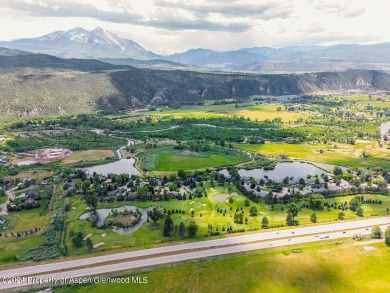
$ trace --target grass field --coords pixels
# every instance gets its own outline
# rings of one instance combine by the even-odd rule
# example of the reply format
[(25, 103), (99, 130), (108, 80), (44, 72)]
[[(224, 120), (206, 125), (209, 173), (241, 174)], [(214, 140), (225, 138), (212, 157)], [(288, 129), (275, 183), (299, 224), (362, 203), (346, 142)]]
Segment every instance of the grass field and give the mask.
[[(213, 196), (220, 193), (229, 193), (227, 184), (226, 186), (217, 186), (212, 190), (207, 188), (208, 197), (196, 198), (197, 199), (183, 201), (175, 200), (158, 202), (148, 201), (143, 202), (135, 201), (128, 202), (102, 203), (98, 205), (98, 208), (113, 208), (125, 205), (133, 205), (142, 208), (154, 205), (165, 208), (168, 210), (176, 209), (185, 210), (185, 214), (172, 214), (171, 217), (177, 226), (181, 222), (187, 224), (191, 221), (195, 220), (199, 226), (199, 235), (203, 235), (207, 233), (207, 227), (210, 222), (217, 225), (221, 231), (222, 226), (232, 225), (234, 229), (239, 228), (243, 225), (233, 223), (233, 219), (228, 212), (224, 217), (221, 213), (216, 213), (216, 208), (226, 208), (229, 212), (229, 205), (226, 203), (222, 203), (212, 200)], [(93, 250), (98, 251), (110, 249), (116, 249), (144, 245), (152, 245), (174, 240), (181, 240), (181, 238), (175, 238), (171, 239), (162, 237), (163, 219), (156, 223), (144, 223), (139, 230), (127, 235), (121, 235), (114, 232), (109, 229), (102, 229), (92, 228), (89, 222), (84, 220), (79, 219), (80, 215), (86, 212), (86, 204), (77, 197), (72, 197), (72, 206), (77, 209), (71, 209), (68, 215), (68, 223), (67, 232), (73, 230), (77, 232), (81, 232), (85, 235), (92, 233), (91, 239), (93, 243), (104, 242), (105, 245)], [(69, 255), (72, 255), (86, 252), (85, 247), (77, 250), (72, 247), (69, 237), (66, 237)], [(245, 196), (235, 197), (235, 205), (240, 206), (244, 206)], [(191, 217), (191, 209), (194, 209), (195, 213), (194, 217)], [(237, 191), (232, 185), (231, 192)], [(103, 238), (101, 234), (107, 234)]]
[[(26, 210), (11, 212), (5, 217), (7, 221), (5, 226), (0, 231), (9, 233), (12, 232), (19, 232), (28, 231), (37, 227), (43, 230), (48, 226), (50, 221), (51, 213), (46, 207), (46, 198), (39, 199), (40, 206), (38, 208)], [(35, 190), (44, 198), (48, 192), (50, 188), (49, 186), (40, 186), (32, 189)], [(15, 197), (23, 194), (27, 189), (23, 190), (17, 191), (15, 193)]]
[(115, 155), (113, 151), (111, 150), (87, 150), (85, 151), (76, 151), (70, 156), (62, 160), (63, 165), (64, 164), (72, 164), (77, 163), (81, 161), (85, 162), (86, 161), (98, 161), (103, 160), (107, 157), (114, 157)]
[[(258, 216), (250, 217), (249, 212), (250, 207), (245, 206), (246, 197), (241, 195), (233, 197), (233, 203), (216, 201), (212, 198), (218, 194), (229, 194), (229, 185), (221, 186), (217, 185), (213, 188), (206, 184), (207, 197), (191, 199), (184, 201), (176, 200), (155, 202), (151, 201), (142, 202), (138, 201), (106, 203), (99, 203), (97, 208), (113, 208), (125, 205), (131, 205), (143, 208), (154, 205), (170, 210), (174, 209), (185, 210), (185, 214), (173, 213), (171, 217), (175, 225), (182, 223), (187, 224), (191, 221), (195, 221), (199, 227), (198, 238), (203, 240), (208, 231), (208, 225), (212, 224), (215, 232), (217, 226), (220, 233), (225, 234), (221, 229), (230, 226), (234, 229), (261, 229), (261, 223), (264, 216), (268, 217), (270, 226), (284, 225), (286, 220), (286, 211), (282, 209), (283, 204), (275, 204), (273, 211), (268, 204), (250, 202), (250, 206), (256, 206), (258, 210)], [(166, 238), (162, 236), (163, 219), (156, 223), (144, 223), (139, 230), (127, 235), (120, 235), (108, 229), (91, 228), (89, 221), (78, 219), (85, 211), (86, 203), (75, 196), (71, 199), (73, 208), (68, 214), (68, 233), (72, 230), (83, 233), (83, 235), (93, 234), (91, 239), (94, 244), (104, 241), (104, 245), (93, 250), (95, 252), (113, 249), (120, 249), (128, 247), (147, 246), (159, 244), (170, 241), (183, 241), (180, 237)], [(326, 222), (337, 221), (338, 213), (342, 210), (334, 209), (314, 210), (306, 208), (300, 210), (297, 219), (302, 224), (311, 224), (310, 217), (312, 213), (316, 212), (318, 222)], [(386, 209), (390, 207), (390, 197), (381, 195), (364, 195), (365, 199), (381, 199), (384, 204), (363, 204), (364, 213), (366, 217), (373, 215), (387, 215)], [(74, 255), (86, 253), (86, 247), (75, 249), (71, 244), (68, 235), (66, 239), (69, 255)], [(238, 224), (234, 223), (234, 215), (237, 209), (244, 211), (244, 219), (248, 217), (248, 223)], [(340, 203), (349, 202), (353, 196), (326, 199), (331, 203), (335, 202)], [(357, 215), (348, 209), (345, 213), (345, 219), (357, 219)], [(237, 192), (234, 186), (230, 186), (230, 192)], [(225, 214), (217, 212), (217, 209), (227, 210)], [(193, 208), (194, 216), (190, 216)]]
[[(335, 144), (310, 144), (306, 143), (300, 144), (276, 143), (267, 142), (264, 144), (257, 145), (241, 144), (235, 144), (234, 147), (237, 148), (257, 152), (266, 155), (276, 156), (282, 154), (286, 154), (291, 158), (295, 158), (333, 164), (351, 167), (373, 167), (382, 166), (386, 168), (390, 168), (390, 152), (387, 148), (378, 146), (376, 142), (362, 143), (358, 143), (354, 145), (342, 144), (337, 143)], [(361, 156), (365, 150), (370, 156), (366, 159)], [(321, 149), (323, 153), (320, 152)]]
[[(55, 292), (97, 292), (176, 292), (285, 292), (289, 293), (302, 292), (387, 292), (390, 287), (390, 279), (383, 276), (390, 275), (390, 268), (388, 264), (390, 257), (390, 248), (381, 243), (368, 243), (364, 245), (346, 239), (342, 244), (336, 244), (332, 242), (310, 243), (297, 246), (284, 247), (237, 255), (215, 260), (199, 261), (194, 263), (161, 268), (150, 272), (136, 273), (131, 276), (147, 277), (148, 284), (93, 284), (82, 286), (72, 286), (55, 289)], [(302, 249), (302, 253), (292, 253), (293, 248)], [(367, 246), (373, 249), (369, 251), (365, 250)]]
[[(269, 104), (257, 105), (254, 103), (244, 103), (242, 104), (238, 104), (238, 108), (235, 108), (235, 104), (200, 106), (187, 106), (177, 109), (171, 109), (160, 112), (145, 112), (146, 115), (165, 117), (186, 118), (207, 118), (241, 116), (255, 120), (262, 121), (269, 119), (281, 118), (283, 122), (295, 121), (300, 118), (305, 118), (312, 114), (309, 112), (289, 112), (284, 109), (284, 105), (280, 104)], [(281, 111), (276, 110), (281, 107)]]
[[(255, 120), (262, 121), (267, 119), (271, 120), (277, 118), (281, 118), (283, 122), (291, 122), (295, 121), (300, 118), (306, 118), (312, 114), (309, 112), (290, 112), (284, 109), (284, 105), (280, 104), (271, 104), (267, 105), (255, 105), (247, 108), (239, 109), (238, 108), (234, 115), (241, 116)], [(282, 110), (280, 111), (276, 110), (280, 107)]]
[(0, 229), (0, 232), (10, 232), (27, 231), (36, 227), (44, 229), (48, 226), (51, 214), (48, 210), (41, 215), (39, 214), (45, 210), (45, 200), (39, 200), (40, 206), (39, 208), (14, 212), (10, 212), (6, 217), (8, 225), (2, 229)]
[(43, 239), (44, 239), (42, 235), (35, 235), (24, 236), (17, 238), (16, 236), (7, 238), (1, 237), (0, 240), (0, 265), (16, 262), (16, 255), (20, 254), (27, 251), (29, 249), (37, 246), (42, 243)]
[(150, 171), (167, 171), (190, 170), (202, 169), (235, 164), (248, 160), (248, 157), (240, 151), (228, 149), (218, 149), (208, 152), (197, 152), (167, 148), (156, 148), (158, 149), (147, 150), (144, 152), (139, 154), (140, 162), (140, 169)]
[(4, 196), (0, 196), (0, 204), (5, 204), (3, 203), (7, 202), (8, 198), (8, 196), (6, 195)]
[[(324, 222), (337, 221), (338, 214), (342, 210), (331, 208), (329, 212), (325, 207), (323, 210), (314, 210), (309, 208), (305, 208), (300, 210), (296, 219), (302, 224), (311, 224), (310, 217), (314, 212), (316, 213), (318, 222)], [(381, 195), (371, 194), (363, 194), (364, 198), (367, 199), (381, 200), (383, 204), (362, 204), (362, 208), (364, 209), (364, 216), (379, 215), (387, 215), (387, 208), (390, 208), (390, 197)], [(280, 209), (284, 204), (274, 204), (274, 210), (272, 211), (270, 205), (262, 204), (258, 204), (260, 212), (265, 214), (257, 217), (262, 217), (266, 215), (270, 222), (270, 225), (278, 225), (285, 224), (286, 218), (286, 212)], [(349, 201), (355, 196), (343, 196), (345, 197), (340, 197), (325, 199), (329, 204), (334, 203), (341, 204), (345, 202), (349, 203)], [(360, 218), (355, 213), (350, 210), (345, 210), (345, 219), (355, 219)]]
[(55, 173), (52, 171), (41, 169), (29, 169), (31, 170), (26, 170), (21, 172), (16, 175), (12, 176), (6, 176), (6, 178), (11, 178), (13, 179), (18, 178), (22, 178), (29, 177), (35, 179), (41, 179), (49, 177), (53, 175)]

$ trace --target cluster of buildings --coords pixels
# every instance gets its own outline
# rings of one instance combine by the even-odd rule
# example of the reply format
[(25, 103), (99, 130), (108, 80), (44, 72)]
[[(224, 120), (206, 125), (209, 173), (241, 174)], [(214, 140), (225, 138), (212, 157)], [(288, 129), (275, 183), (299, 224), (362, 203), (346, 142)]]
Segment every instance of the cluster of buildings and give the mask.
[(23, 194), (10, 200), (10, 202), (7, 207), (8, 207), (8, 211), (15, 211), (34, 208), (39, 206), (38, 200), (40, 199), (40, 196), (38, 192), (34, 190), (30, 190)]
[[(183, 199), (184, 196), (195, 193), (195, 188), (192, 189), (183, 185), (172, 191), (169, 187), (174, 182), (163, 182), (163, 180), (157, 179), (153, 179), (153, 182), (147, 181), (141, 181), (137, 183), (137, 181), (131, 179), (124, 184), (118, 184), (112, 179), (107, 176), (98, 176), (97, 179), (100, 184), (106, 186), (106, 191), (104, 195), (106, 199), (118, 199), (132, 200), (137, 198), (137, 187), (143, 188), (148, 187), (147, 196), (151, 196), (154, 198), (162, 198), (166, 195), (172, 198), (178, 198)], [(73, 181), (65, 183), (64, 190), (67, 192), (71, 191), (73, 193), (78, 195), (83, 194), (83, 188), (78, 188), (76, 183)], [(92, 175), (87, 175), (86, 180), (92, 180)]]
[(35, 158), (40, 159), (47, 160), (51, 160), (59, 158), (67, 157), (67, 156), (71, 155), (72, 152), (68, 149), (58, 148), (54, 148), (56, 149), (44, 149), (36, 151), (35, 156)]

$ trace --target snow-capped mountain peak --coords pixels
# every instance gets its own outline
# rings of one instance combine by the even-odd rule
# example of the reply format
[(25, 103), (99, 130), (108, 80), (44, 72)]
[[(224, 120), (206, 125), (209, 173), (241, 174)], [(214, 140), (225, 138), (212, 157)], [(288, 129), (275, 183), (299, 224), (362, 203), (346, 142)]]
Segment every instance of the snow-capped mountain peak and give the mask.
[[(152, 59), (160, 56), (148, 51), (135, 42), (128, 39), (123, 38), (100, 27), (98, 27), (93, 30), (89, 31), (79, 27), (66, 31), (58, 31), (33, 39), (26, 39), (13, 41), (18, 47), (34, 51), (34, 47), (41, 52), (45, 52), (51, 54), (69, 57), (129, 57), (137, 59)], [(26, 48), (23, 45), (26, 44)]]

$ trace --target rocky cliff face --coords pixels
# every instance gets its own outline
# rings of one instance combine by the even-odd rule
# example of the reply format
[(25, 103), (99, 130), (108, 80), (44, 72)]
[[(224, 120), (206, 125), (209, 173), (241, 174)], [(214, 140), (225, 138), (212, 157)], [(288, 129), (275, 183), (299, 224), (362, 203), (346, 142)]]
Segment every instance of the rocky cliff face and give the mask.
[(288, 74), (257, 75), (251, 74), (216, 74), (187, 71), (169, 71), (142, 69), (133, 68), (128, 66), (117, 66), (94, 60), (80, 59), (62, 59), (48, 55), (23, 53), (18, 51), (8, 51), (4, 49), (0, 51), (0, 112), (4, 117), (50, 115), (72, 113), (85, 113), (99, 110), (140, 108), (150, 105), (164, 105), (176, 103), (194, 103), (205, 100), (215, 100), (237, 98), (246, 98), (256, 95), (294, 95), (326, 91), (359, 91), (363, 92), (384, 91), (390, 91), (390, 75), (375, 71), (358, 71)]

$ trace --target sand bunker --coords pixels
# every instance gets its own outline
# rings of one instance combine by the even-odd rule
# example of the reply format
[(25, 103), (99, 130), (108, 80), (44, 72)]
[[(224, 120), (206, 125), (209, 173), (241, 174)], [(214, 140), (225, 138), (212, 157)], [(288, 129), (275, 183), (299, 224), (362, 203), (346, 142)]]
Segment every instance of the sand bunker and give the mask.
[(100, 242), (98, 243), (94, 245), (93, 244), (93, 248), (96, 248), (100, 246), (104, 245), (104, 242)]
[(92, 235), (93, 237), (93, 234), (89, 234), (83, 238), (84, 241), (91, 237)]

